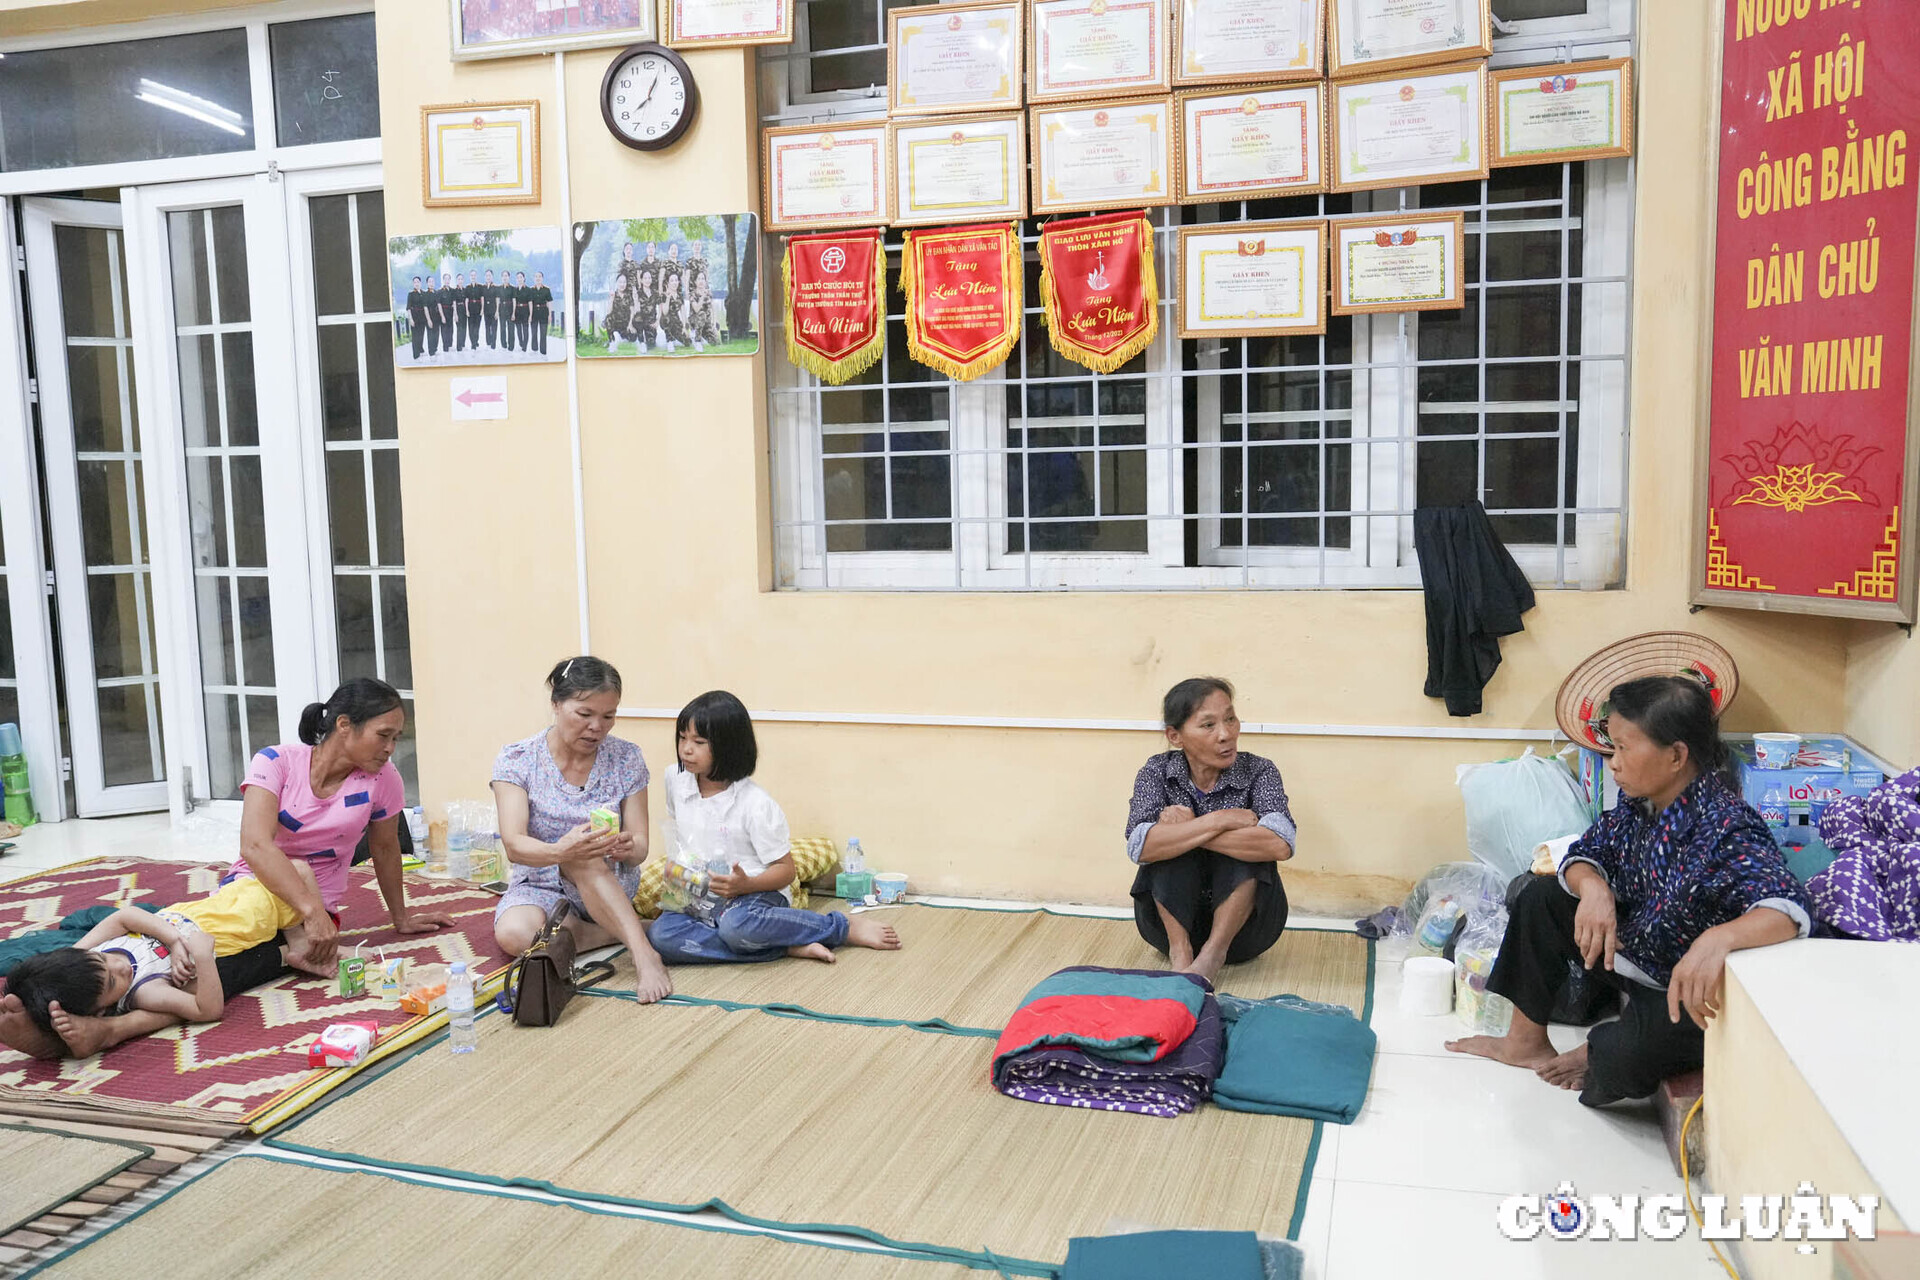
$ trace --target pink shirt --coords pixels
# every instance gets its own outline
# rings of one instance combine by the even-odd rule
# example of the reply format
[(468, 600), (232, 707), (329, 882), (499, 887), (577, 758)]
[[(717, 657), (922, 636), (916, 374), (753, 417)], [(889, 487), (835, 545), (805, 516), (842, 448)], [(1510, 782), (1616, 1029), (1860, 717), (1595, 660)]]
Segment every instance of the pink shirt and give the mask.
[[(300, 743), (263, 748), (253, 759), (242, 787), (259, 787), (278, 796), (279, 808), (275, 845), (290, 858), (305, 861), (314, 874), (327, 909), (336, 910), (347, 889), (349, 868), (355, 848), (370, 823), (393, 817), (404, 807), (404, 784), (395, 766), (389, 761), (376, 776), (354, 769), (330, 798), (317, 798), (311, 786), (311, 759), (314, 748)], [(235, 860), (231, 870), (234, 875), (252, 874), (243, 857)]]

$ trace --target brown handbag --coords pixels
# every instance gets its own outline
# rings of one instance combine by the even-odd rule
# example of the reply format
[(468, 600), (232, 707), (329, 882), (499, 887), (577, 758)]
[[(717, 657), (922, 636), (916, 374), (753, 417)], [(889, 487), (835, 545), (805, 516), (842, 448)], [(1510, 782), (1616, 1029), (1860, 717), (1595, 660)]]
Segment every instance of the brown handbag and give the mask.
[(574, 935), (561, 926), (572, 905), (564, 898), (551, 909), (542, 930), (510, 967), (503, 996), (516, 1025), (544, 1027), (555, 1025), (564, 1008), (580, 988), (612, 976), (613, 966), (602, 960), (577, 969)]

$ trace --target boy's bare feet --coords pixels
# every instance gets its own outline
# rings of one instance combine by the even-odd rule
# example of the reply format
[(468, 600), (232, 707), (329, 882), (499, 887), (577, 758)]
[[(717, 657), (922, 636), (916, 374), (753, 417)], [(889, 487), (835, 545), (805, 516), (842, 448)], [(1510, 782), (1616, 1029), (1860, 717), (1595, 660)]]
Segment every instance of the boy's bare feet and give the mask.
[(108, 1034), (104, 1018), (71, 1015), (56, 1002), (49, 1002), (49, 1015), (55, 1032), (67, 1046), (72, 1056), (78, 1058), (92, 1057), (107, 1046)]
[(1564, 1089), (1577, 1090), (1584, 1087), (1588, 1058), (1588, 1046), (1584, 1042), (1573, 1049), (1557, 1055), (1535, 1069), (1537, 1075), (1548, 1083)]
[(1542, 1031), (1537, 1040), (1531, 1036), (1520, 1038), (1512, 1036), (1475, 1036), (1446, 1042), (1446, 1048), (1453, 1052), (1485, 1057), (1495, 1061), (1531, 1070), (1538, 1070), (1556, 1057), (1555, 1051)]
[(665, 966), (656, 958), (650, 961), (637, 961), (636, 999), (642, 1004), (654, 1003), (672, 994), (673, 984)]
[(284, 961), (289, 967), (323, 978), (335, 978), (338, 973), (337, 965), (330, 967), (313, 959), (310, 951), (303, 947), (298, 949), (290, 945), (282, 949)]
[(809, 959), (831, 964), (835, 961), (834, 952), (824, 944), (816, 943), (787, 948), (786, 955), (791, 958)]
[(879, 921), (862, 916), (850, 917), (846, 944), (880, 950), (899, 950), (902, 944), (894, 928)]

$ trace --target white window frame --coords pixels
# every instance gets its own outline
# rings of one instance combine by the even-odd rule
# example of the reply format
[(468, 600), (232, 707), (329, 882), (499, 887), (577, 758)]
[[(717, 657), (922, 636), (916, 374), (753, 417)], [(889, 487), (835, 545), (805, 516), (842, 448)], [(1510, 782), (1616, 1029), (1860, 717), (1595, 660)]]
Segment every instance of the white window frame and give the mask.
[[(777, 586), (783, 589), (920, 590), (1311, 588), (1418, 588), (1421, 577), (1411, 538), (1417, 459), (1418, 314), (1354, 317), (1351, 410), (1301, 411), (1299, 420), (1351, 421), (1350, 444), (1323, 437), (1319, 448), (1351, 448), (1351, 515), (1325, 511), (1320, 518), (1351, 520), (1349, 548), (1225, 546), (1220, 530), (1238, 514), (1222, 512), (1217, 450), (1244, 446), (1223, 439), (1217, 382), (1198, 380), (1197, 446), (1183, 445), (1181, 350), (1174, 323), (1174, 210), (1153, 210), (1161, 311), (1161, 332), (1147, 355), (1147, 511), (1138, 517), (1087, 517), (1146, 521), (1149, 541), (1145, 553), (1007, 552), (1007, 388), (1022, 379), (1004, 367), (968, 383), (947, 383), (952, 543), (947, 551), (826, 552), (818, 381), (781, 358), (768, 361)], [(1584, 205), (1578, 215), (1585, 261), (1564, 264), (1561, 288), (1581, 285), (1581, 324), (1579, 399), (1546, 407), (1580, 414), (1575, 505), (1556, 508), (1556, 521), (1572, 516), (1575, 534), (1567, 544), (1512, 544), (1509, 548), (1530, 579), (1548, 588), (1603, 589), (1624, 581), (1626, 420), (1630, 349), (1634, 161), (1587, 161)], [(1586, 16), (1520, 22), (1495, 38), (1495, 66), (1632, 54), (1632, 0), (1590, 0)], [(783, 55), (762, 60), (764, 98), (778, 107), (767, 123), (802, 123), (883, 117), (885, 97), (851, 92), (786, 99), (791, 59)], [(1356, 195), (1355, 212), (1416, 206), (1418, 188)], [(1181, 451), (1198, 448), (1197, 516), (1186, 514)], [(1199, 520), (1199, 564), (1184, 565), (1184, 525)], [(852, 428), (882, 435), (914, 425), (891, 421)], [(1537, 406), (1488, 402), (1484, 413), (1528, 412)], [(768, 261), (783, 250), (778, 236), (767, 237)], [(1568, 230), (1558, 215), (1537, 229)], [(1484, 234), (1469, 234), (1469, 252), (1484, 244)]]

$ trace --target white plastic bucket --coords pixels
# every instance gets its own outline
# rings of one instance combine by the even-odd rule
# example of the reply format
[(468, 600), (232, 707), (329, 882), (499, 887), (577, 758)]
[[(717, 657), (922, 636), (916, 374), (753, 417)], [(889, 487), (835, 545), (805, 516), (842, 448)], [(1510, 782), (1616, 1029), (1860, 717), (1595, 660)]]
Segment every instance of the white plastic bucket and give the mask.
[(893, 903), (901, 901), (906, 894), (908, 879), (906, 875), (901, 873), (876, 873), (873, 880), (875, 893), (880, 903)]
[(1784, 770), (1792, 767), (1801, 747), (1802, 740), (1800, 735), (1791, 733), (1759, 733), (1754, 735), (1754, 742), (1757, 768), (1771, 770)]
[(1449, 1014), (1453, 1011), (1455, 966), (1452, 961), (1432, 956), (1416, 956), (1408, 959), (1402, 966), (1402, 986), (1400, 996), (1400, 1009), (1403, 1014), (1423, 1017)]

